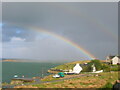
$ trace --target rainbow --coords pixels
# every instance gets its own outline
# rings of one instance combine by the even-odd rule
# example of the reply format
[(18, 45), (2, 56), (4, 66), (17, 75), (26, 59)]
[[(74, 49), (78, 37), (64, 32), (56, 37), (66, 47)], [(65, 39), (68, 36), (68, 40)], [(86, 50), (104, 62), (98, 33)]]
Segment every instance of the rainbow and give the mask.
[(68, 39), (53, 32), (50, 32), (44, 29), (38, 28), (34, 28), (36, 27), (32, 28), (34, 27), (30, 28), (30, 30), (33, 30), (44, 33), (48, 35), (52, 36), (61, 40), (65, 42), (75, 48), (76, 48), (82, 53), (90, 59), (95, 59), (96, 57), (90, 53), (90, 52), (86, 50), (76, 43)]

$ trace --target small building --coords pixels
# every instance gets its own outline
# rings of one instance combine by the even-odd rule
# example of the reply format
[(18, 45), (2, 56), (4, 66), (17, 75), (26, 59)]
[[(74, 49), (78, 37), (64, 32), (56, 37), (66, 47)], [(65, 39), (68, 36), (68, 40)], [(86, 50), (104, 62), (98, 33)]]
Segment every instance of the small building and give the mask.
[(73, 70), (74, 73), (79, 74), (82, 70), (82, 68), (79, 64), (78, 62), (74, 67)]
[(74, 74), (78, 74), (83, 70), (81, 66), (80, 66), (78, 62), (73, 68), (73, 70), (69, 70), (69, 72), (64, 72), (65, 74), (70, 75)]
[(120, 56), (118, 55), (114, 56), (108, 56), (106, 57), (106, 61), (109, 62), (114, 65), (119, 64), (120, 64)]

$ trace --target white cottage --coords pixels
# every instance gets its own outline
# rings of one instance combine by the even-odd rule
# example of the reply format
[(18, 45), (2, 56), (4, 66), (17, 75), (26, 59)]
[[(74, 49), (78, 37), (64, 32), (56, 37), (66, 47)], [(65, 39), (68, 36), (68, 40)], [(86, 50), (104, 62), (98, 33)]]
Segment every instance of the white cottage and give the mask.
[(116, 56), (112, 58), (112, 64), (120, 64), (120, 56)]
[(106, 61), (110, 61), (113, 65), (120, 64), (120, 56), (118, 55), (114, 56), (107, 56)]
[(78, 62), (73, 69), (73, 72), (77, 74), (79, 74), (82, 70), (82, 68), (79, 64)]
[(82, 68), (79, 64), (78, 62), (73, 68), (73, 70), (69, 70), (69, 72), (63, 72), (66, 74), (70, 74), (68, 75), (75, 74), (79, 74), (82, 70)]

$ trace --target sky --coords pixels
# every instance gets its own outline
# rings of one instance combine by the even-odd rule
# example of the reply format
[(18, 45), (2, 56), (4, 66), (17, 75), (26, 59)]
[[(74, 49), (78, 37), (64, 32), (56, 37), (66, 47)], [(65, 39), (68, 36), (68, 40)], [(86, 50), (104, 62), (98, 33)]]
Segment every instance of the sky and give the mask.
[[(97, 2), (89, 2), (91, 3), (85, 2), (87, 3), (79, 2), (80, 3), (75, 2), (51, 3), (45, 2), (47, 3), (39, 2), (34, 3), (26, 2), (12, 2), (4, 2), (2, 6), (2, 22), (0, 26), (2, 26), (2, 54), (3, 58), (12, 58), (23, 59), (41, 61), (70, 61), (83, 60), (92, 59), (89, 55), (82, 51), (84, 50), (95, 56), (95, 58), (104, 60), (107, 55), (117, 55), (118, 51), (118, 10), (117, 2), (112, 3), (108, 3), (104, 2), (103, 3)], [(73, 43), (81, 47), (82, 47), (83, 50), (78, 49), (74, 44), (73, 46)]]

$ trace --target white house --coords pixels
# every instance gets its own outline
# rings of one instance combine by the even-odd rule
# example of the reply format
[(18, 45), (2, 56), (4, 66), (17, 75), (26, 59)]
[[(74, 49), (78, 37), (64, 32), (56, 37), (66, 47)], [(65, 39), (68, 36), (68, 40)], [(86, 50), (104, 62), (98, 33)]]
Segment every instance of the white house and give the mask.
[(120, 56), (116, 56), (112, 58), (112, 64), (120, 64)]
[(107, 56), (106, 61), (108, 61), (112, 63), (113, 65), (120, 64), (120, 56), (118, 55), (114, 56)]
[(78, 62), (73, 69), (73, 72), (77, 74), (79, 74), (82, 70), (82, 68), (79, 64)]
[(83, 70), (81, 66), (80, 66), (78, 62), (73, 68), (73, 70), (69, 70), (69, 72), (63, 72), (66, 74), (78, 74)]

